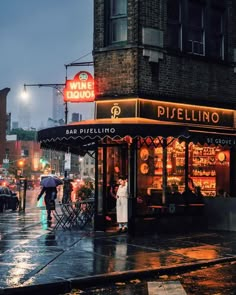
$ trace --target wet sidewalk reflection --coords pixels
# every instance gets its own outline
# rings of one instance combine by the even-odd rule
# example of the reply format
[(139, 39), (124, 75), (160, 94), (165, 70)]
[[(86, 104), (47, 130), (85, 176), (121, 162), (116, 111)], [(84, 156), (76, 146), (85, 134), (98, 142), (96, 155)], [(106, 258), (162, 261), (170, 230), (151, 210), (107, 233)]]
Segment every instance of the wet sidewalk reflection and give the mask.
[(160, 269), (165, 270), (174, 267), (188, 264), (205, 263), (219, 259), (236, 259), (236, 233), (222, 232), (195, 233), (191, 235), (180, 235), (174, 236), (160, 235), (131, 237), (127, 234), (93, 232), (89, 227), (85, 230), (61, 230), (53, 231), (46, 220), (46, 213), (42, 206), (26, 209), (26, 213), (8, 212), (0, 214), (0, 288), (27, 286), (51, 283), (64, 282), (68, 280), (83, 279), (104, 275), (114, 275), (128, 272), (147, 271)]

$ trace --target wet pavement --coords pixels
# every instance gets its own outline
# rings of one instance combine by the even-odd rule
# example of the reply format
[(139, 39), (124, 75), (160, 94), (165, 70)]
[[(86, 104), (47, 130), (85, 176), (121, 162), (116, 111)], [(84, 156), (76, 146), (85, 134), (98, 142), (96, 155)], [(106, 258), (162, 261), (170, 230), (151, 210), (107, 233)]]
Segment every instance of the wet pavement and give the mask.
[(138, 275), (149, 275), (153, 273), (166, 274), (182, 269), (195, 269), (220, 262), (236, 260), (236, 232), (204, 232), (188, 234), (168, 235), (153, 235), (132, 237), (125, 233), (121, 234), (114, 232), (93, 232), (90, 227), (83, 230), (61, 230), (53, 231), (54, 219), (49, 227), (46, 221), (46, 213), (43, 207), (27, 207), (25, 213), (14, 212), (8, 211), (0, 214), (0, 294), (37, 294), (37, 292), (47, 294), (62, 294), (74, 287), (89, 284), (95, 284), (100, 280), (104, 281), (117, 279), (134, 278)]

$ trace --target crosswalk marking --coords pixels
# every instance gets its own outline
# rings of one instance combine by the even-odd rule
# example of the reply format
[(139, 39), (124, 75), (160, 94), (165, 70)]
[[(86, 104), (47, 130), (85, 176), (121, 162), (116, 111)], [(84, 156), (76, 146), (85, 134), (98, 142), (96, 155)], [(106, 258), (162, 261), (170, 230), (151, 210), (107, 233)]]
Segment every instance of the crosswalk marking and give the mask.
[(178, 281), (154, 281), (152, 282), (147, 282), (148, 286), (148, 295), (187, 295), (180, 282)]

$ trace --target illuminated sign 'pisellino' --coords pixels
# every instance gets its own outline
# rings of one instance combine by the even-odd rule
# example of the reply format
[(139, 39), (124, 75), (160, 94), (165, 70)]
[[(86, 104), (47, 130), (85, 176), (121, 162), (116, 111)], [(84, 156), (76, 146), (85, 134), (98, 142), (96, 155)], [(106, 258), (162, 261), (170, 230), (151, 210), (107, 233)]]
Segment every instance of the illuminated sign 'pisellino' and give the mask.
[(94, 81), (93, 77), (90, 73), (85, 71), (81, 71), (75, 75), (73, 80), (67, 80), (66, 82), (66, 86), (64, 90), (64, 101), (67, 102), (90, 102), (94, 101), (95, 96), (94, 93)]
[(157, 109), (157, 118), (159, 119), (163, 117), (164, 117), (171, 120), (174, 119), (180, 121), (186, 121), (202, 123), (211, 123), (216, 124), (218, 123), (220, 118), (218, 113), (204, 110), (200, 110), (183, 108), (177, 107), (179, 108), (173, 107), (172, 108), (165, 106), (158, 106)]

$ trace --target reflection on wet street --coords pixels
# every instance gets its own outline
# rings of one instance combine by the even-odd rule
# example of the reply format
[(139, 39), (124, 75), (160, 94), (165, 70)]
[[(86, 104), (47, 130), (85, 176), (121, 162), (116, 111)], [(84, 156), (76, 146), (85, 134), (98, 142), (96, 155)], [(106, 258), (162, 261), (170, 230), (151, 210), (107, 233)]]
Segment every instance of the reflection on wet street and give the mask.
[(137, 271), (141, 273), (153, 271), (163, 273), (174, 267), (197, 263), (206, 264), (210, 261), (220, 259), (236, 259), (236, 233), (224, 232), (195, 233), (175, 236), (171, 235), (131, 236), (123, 234), (100, 232), (93, 232), (91, 227), (83, 230), (59, 230), (53, 231), (54, 219), (51, 224), (47, 223), (43, 199), (37, 204), (38, 191), (27, 191), (26, 212), (17, 212), (7, 211), (0, 214), (0, 288), (26, 286), (36, 284), (42, 287), (46, 284), (74, 282), (89, 279), (90, 284), (96, 283), (99, 278), (109, 279), (109, 276), (129, 274), (135, 278)]

